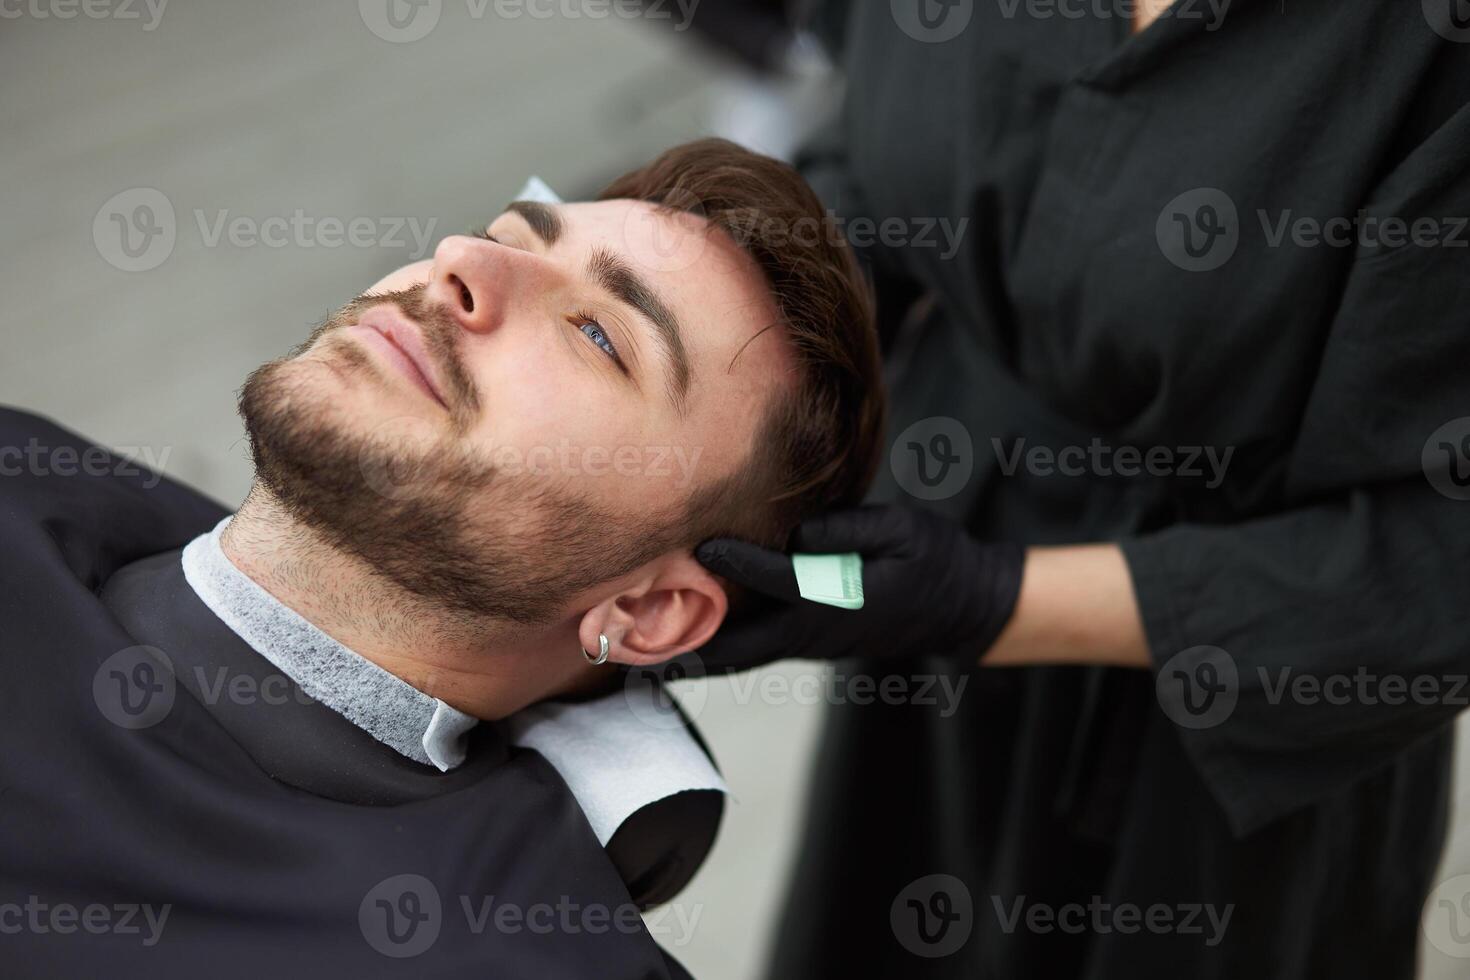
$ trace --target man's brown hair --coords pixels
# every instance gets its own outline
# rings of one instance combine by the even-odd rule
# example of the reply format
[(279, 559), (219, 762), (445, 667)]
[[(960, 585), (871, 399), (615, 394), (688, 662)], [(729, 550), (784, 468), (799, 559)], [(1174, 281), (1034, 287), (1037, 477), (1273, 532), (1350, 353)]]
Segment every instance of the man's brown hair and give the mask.
[(880, 458), (885, 401), (871, 293), (853, 252), (805, 180), (791, 166), (720, 139), (705, 139), (672, 148), (651, 162), (616, 179), (599, 194), (600, 200), (631, 199), (697, 215), (728, 235), (759, 265), (773, 294), (780, 320), (766, 328), (780, 331), (794, 350), (797, 379), (786, 392), (773, 396), (757, 429), (751, 457), (739, 472), (695, 493), (687, 516), (690, 537), (736, 536), (772, 547), (785, 547), (790, 531), (803, 520), (829, 508), (857, 504), (866, 491)]

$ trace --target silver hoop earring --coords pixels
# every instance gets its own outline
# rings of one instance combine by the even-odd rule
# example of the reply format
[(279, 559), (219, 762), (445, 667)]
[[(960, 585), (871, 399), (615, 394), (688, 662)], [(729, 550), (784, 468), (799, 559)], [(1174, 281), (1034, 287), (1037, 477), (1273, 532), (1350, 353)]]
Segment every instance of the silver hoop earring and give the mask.
[(588, 663), (595, 666), (603, 664), (608, 660), (609, 650), (609, 642), (605, 634), (599, 634), (598, 638), (599, 644), (599, 649), (596, 657), (584, 649), (581, 650)]

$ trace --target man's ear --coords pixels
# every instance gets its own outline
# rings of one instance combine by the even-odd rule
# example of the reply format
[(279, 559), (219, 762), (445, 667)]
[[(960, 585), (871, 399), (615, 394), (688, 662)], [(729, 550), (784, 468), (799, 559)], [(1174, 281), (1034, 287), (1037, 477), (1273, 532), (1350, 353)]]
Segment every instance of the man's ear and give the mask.
[(670, 553), (656, 559), (630, 575), (630, 584), (586, 611), (577, 628), (583, 649), (596, 656), (601, 633), (609, 640), (609, 660), (633, 666), (649, 666), (705, 645), (723, 622), (729, 605), (726, 595), (719, 581), (689, 553)]

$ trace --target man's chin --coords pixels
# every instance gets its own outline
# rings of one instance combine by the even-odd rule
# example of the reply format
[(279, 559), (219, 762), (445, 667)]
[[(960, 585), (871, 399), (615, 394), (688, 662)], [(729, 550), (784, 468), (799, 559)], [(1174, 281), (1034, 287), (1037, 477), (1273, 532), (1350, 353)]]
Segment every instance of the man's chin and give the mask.
[(444, 433), (441, 425), (415, 404), (386, 390), (370, 366), (339, 358), (332, 351), (309, 351), (289, 360), (270, 363), (251, 375), (242, 391), (240, 405), (258, 474), (271, 489), (286, 497), (321, 496), (329, 487), (340, 493), (368, 492), (401, 501), (417, 495), (433, 471), (423, 463), (443, 449)]

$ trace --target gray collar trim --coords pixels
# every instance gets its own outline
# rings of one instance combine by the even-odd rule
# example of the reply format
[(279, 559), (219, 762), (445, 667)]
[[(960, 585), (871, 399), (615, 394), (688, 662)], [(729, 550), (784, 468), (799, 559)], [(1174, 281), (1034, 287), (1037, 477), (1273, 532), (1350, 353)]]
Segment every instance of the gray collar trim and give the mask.
[(186, 545), (181, 559), (185, 578), (207, 607), (243, 640), (295, 682), (308, 695), (339, 713), (380, 741), (412, 760), (447, 771), (464, 762), (466, 735), (480, 721), (424, 693), (333, 639), (273, 596), (234, 565), (223, 552), (219, 540), (228, 516), (212, 529)]

